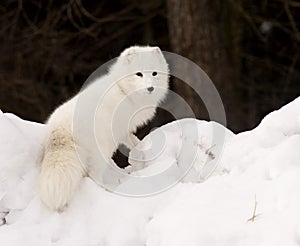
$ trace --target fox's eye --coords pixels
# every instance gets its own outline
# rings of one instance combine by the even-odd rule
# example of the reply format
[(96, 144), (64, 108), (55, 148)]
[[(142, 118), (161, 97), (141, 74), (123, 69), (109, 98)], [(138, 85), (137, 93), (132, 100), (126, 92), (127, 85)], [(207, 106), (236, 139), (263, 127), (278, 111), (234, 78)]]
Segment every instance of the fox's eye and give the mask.
[(137, 72), (136, 75), (140, 77), (143, 77), (143, 74), (141, 72)]
[(157, 72), (153, 72), (152, 75), (152, 76), (156, 76), (157, 74)]

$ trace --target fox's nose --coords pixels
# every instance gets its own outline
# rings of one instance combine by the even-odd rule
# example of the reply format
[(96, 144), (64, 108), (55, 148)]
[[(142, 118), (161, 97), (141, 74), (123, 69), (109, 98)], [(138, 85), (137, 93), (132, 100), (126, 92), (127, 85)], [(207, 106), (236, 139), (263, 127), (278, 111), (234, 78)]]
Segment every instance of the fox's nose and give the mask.
[(150, 87), (148, 87), (147, 90), (151, 93), (154, 89), (154, 87), (152, 86)]

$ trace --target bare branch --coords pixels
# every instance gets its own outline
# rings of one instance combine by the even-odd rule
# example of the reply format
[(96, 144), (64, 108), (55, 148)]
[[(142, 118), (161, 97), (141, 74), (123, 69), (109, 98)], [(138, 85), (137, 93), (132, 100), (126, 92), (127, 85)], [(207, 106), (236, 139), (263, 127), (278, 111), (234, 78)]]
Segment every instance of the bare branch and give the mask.
[(295, 35), (298, 41), (299, 39), (300, 41), (300, 36), (299, 31), (296, 24), (293, 16), (290, 10), (289, 4), (289, 0), (284, 0), (284, 8), (287, 15), (290, 21), (291, 25), (292, 28), (295, 33)]

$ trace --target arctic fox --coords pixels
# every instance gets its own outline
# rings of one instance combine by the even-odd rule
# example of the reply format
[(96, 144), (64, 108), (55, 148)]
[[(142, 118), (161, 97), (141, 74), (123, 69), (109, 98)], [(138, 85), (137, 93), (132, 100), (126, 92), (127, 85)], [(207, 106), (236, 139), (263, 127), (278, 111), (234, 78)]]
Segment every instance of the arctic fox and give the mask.
[[(154, 117), (158, 105), (165, 97), (168, 91), (169, 77), (168, 65), (159, 47), (147, 47), (134, 46), (124, 50), (111, 67), (106, 75), (96, 79), (93, 83), (54, 111), (47, 122), (48, 132), (44, 149), (44, 154), (38, 184), (38, 193), (43, 203), (49, 208), (53, 210), (61, 211), (66, 207), (78, 188), (81, 180), (85, 176), (91, 176), (96, 182), (100, 179), (105, 179), (105, 169), (102, 162), (108, 162), (116, 166), (111, 157), (121, 142), (131, 149), (140, 142), (134, 134), (138, 127), (146, 123)], [(76, 110), (84, 116), (87, 111), (95, 112), (92, 118), (94, 136), (98, 144), (92, 142), (92, 137), (88, 135), (79, 127), (74, 126), (88, 124), (89, 119), (77, 115)], [(104, 93), (104, 85), (108, 81), (112, 82), (109, 89)], [(100, 151), (103, 158), (98, 160), (95, 156), (96, 151)], [(81, 97), (85, 97), (85, 101), (81, 106), (77, 105)], [(94, 111), (90, 106), (90, 101), (97, 104)], [(97, 98), (102, 93), (104, 98)]]

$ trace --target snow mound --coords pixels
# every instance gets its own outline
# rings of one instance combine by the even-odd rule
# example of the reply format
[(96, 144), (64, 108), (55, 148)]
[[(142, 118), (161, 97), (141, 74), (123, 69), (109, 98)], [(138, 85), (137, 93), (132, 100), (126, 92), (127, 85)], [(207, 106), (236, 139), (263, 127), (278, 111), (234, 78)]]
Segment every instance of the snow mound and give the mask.
[[(289, 104), (265, 117), (259, 126), (253, 130), (235, 135), (219, 125), (211, 122), (197, 121), (197, 127), (201, 138), (191, 142), (197, 146), (197, 156), (194, 164), (183, 180), (164, 192), (149, 197), (132, 197), (120, 196), (104, 190), (88, 178), (84, 179), (78, 192), (67, 210), (60, 214), (46, 209), (39, 200), (36, 194), (36, 180), (41, 159), (42, 145), (46, 129), (44, 125), (24, 121), (11, 114), (3, 114), (0, 110), (0, 217), (3, 221), (0, 227), (0, 245), (19, 246), (51, 245), (60, 246), (98, 246), (103, 245), (146, 246), (218, 245), (223, 246), (246, 245), (300, 245), (300, 188), (300, 101), (300, 97)], [(135, 170), (136, 175), (154, 174), (176, 162), (185, 161), (178, 156), (180, 145), (184, 143), (176, 129), (176, 124), (172, 123), (160, 128), (166, 136), (165, 146), (161, 155), (154, 161), (146, 155), (151, 137), (146, 137), (136, 151), (132, 151), (131, 156), (132, 162), (137, 162), (142, 170)], [(219, 129), (223, 136), (223, 141), (212, 136), (212, 129)], [(218, 160), (217, 168), (211, 168), (214, 159)], [(159, 129), (150, 134), (156, 134)]]

